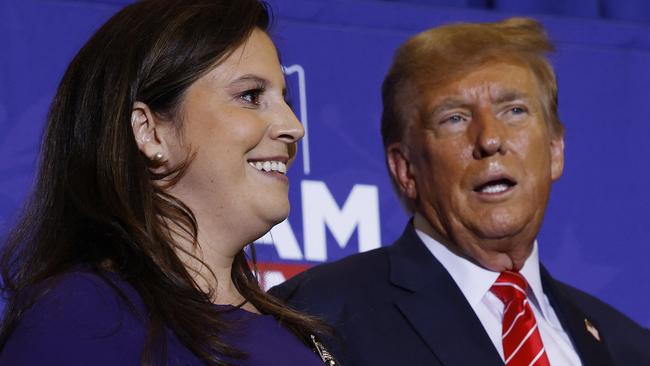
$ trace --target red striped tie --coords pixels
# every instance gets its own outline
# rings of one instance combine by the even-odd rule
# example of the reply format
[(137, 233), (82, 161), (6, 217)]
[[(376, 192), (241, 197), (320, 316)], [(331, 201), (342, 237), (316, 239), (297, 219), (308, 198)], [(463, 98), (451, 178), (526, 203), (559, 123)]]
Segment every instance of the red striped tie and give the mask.
[(506, 366), (550, 366), (532, 309), (526, 297), (527, 283), (524, 277), (517, 272), (506, 271), (501, 273), (490, 291), (496, 295), (505, 305), (502, 324), (502, 340), (505, 362)]

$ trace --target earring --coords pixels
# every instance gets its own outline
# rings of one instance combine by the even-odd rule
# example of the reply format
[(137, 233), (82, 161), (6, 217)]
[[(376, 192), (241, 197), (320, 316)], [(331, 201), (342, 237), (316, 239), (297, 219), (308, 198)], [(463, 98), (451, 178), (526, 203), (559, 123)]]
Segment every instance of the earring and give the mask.
[(152, 160), (156, 162), (160, 162), (162, 161), (164, 156), (162, 152), (156, 152), (153, 157)]

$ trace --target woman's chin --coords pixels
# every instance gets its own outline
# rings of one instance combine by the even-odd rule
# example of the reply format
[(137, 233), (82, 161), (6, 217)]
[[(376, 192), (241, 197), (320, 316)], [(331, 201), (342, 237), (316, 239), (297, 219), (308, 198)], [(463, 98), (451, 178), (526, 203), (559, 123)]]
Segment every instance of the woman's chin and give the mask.
[(271, 230), (275, 226), (287, 219), (289, 212), (288, 205), (287, 208), (283, 210), (274, 210), (274, 212), (265, 212), (262, 218), (258, 217), (257, 219), (243, 220), (242, 225), (245, 225), (246, 223), (253, 224), (254, 222), (258, 222), (253, 225), (248, 225), (246, 231), (251, 233), (255, 233), (257, 239), (263, 236)]

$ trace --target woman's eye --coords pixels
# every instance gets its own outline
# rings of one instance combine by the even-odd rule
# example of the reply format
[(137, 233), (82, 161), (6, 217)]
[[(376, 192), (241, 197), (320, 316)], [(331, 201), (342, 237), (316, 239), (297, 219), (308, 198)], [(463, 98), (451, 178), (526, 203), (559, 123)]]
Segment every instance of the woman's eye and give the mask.
[(240, 94), (239, 98), (249, 104), (256, 105), (256, 106), (260, 104), (260, 97), (263, 92), (263, 89), (259, 88), (255, 89), (253, 89), (245, 91), (244, 93)]

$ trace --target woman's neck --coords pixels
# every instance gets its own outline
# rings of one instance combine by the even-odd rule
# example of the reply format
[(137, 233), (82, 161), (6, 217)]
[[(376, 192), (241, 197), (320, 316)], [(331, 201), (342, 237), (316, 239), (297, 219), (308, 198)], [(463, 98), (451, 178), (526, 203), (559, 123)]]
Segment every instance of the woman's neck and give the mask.
[[(231, 237), (221, 235), (215, 230), (199, 230), (196, 245), (185, 236), (177, 233), (171, 233), (172, 239), (181, 247), (175, 251), (198, 286), (203, 292), (211, 294), (211, 301), (216, 304), (223, 304), (239, 306), (251, 312), (260, 313), (257, 309), (244, 298), (233, 282), (232, 269), (236, 255), (241, 251), (246, 244), (238, 242)], [(199, 228), (207, 226), (198, 223)]]

